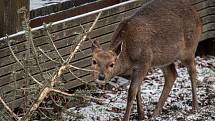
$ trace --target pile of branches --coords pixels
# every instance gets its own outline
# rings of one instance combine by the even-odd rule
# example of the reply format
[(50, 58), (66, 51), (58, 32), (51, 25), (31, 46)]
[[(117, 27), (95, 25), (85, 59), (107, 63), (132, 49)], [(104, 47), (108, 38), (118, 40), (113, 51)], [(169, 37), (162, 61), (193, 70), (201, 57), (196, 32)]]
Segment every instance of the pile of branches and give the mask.
[[(65, 59), (62, 57), (54, 43), (53, 35), (49, 32), (48, 28), (51, 26), (44, 24), (44, 28), (52, 46), (60, 59), (59, 60), (59, 61), (53, 59), (40, 48), (37, 48), (34, 43), (33, 40), (31, 29), (29, 25), (29, 20), (27, 19), (25, 9), (20, 9), (19, 13), (23, 15), (21, 16), (24, 17), (23, 25), (24, 27), (25, 35), (27, 40), (30, 44), (31, 46), (31, 50), (34, 56), (35, 61), (38, 69), (39, 69), (42, 80), (38, 80), (33, 76), (32, 75), (29, 70), (22, 61), (20, 61), (14, 52), (13, 47), (12, 49), (11, 43), (12, 41), (7, 36), (7, 40), (10, 51), (12, 55), (16, 61), (22, 68), (24, 71), (25, 75), (36, 84), (38, 88), (37, 92), (39, 92), (38, 96), (33, 102), (31, 106), (24, 112), (22, 116), (20, 116), (13, 112), (9, 106), (5, 103), (4, 99), (0, 96), (0, 102), (1, 102), (3, 106), (13, 119), (17, 121), (27, 121), (31, 119), (32, 115), (39, 107), (45, 100), (49, 95), (54, 93), (64, 95), (64, 96), (80, 98), (80, 97), (85, 98), (98, 100), (102, 100), (100, 99), (86, 95), (82, 95), (72, 94), (64, 91), (57, 88), (55, 88), (56, 84), (60, 81), (58, 80), (62, 75), (62, 74), (69, 71), (72, 74), (79, 80), (83, 82), (85, 81), (81, 79), (74, 75), (72, 71), (71, 70), (72, 68), (84, 71), (93, 71), (95, 70), (91, 70), (77, 67), (70, 64), (73, 59), (75, 55), (80, 49), (82, 43), (86, 40), (96, 24), (98, 20), (101, 15), (101, 11), (98, 15), (91, 26), (88, 30), (86, 30), (81, 26), (84, 32), (84, 33), (81, 34), (81, 37), (74, 48), (71, 48), (70, 55)], [(54, 62), (60, 65), (51, 76), (47, 81), (47, 79), (44, 75), (39, 60), (39, 56), (38, 52), (42, 53), (45, 57)], [(47, 83), (42, 83), (45, 82)]]

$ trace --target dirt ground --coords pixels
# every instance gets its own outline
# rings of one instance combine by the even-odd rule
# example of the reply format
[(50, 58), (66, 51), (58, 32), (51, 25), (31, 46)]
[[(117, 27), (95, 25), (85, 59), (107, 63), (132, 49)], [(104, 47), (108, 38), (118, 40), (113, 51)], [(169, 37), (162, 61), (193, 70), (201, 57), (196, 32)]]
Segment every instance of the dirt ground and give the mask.
[[(189, 80), (189, 76), (186, 69), (179, 63), (181, 62), (176, 62), (178, 76), (175, 83), (173, 88), (166, 102), (161, 115), (155, 118), (150, 118), (153, 111), (161, 93), (163, 87), (164, 81), (163, 72), (159, 69), (154, 69), (149, 72), (142, 85), (142, 89), (141, 93), (144, 101), (145, 120), (160, 121), (211, 121), (215, 120), (215, 57), (213, 56), (202, 58), (198, 57), (196, 58), (198, 77), (197, 75), (198, 85), (197, 91), (199, 103), (199, 110), (193, 114), (191, 111), (191, 81)], [(71, 121), (75, 120), (86, 121), (120, 121), (122, 118), (125, 111), (128, 86), (124, 87), (116, 88), (112, 88), (112, 90), (97, 90), (101, 94), (100, 98), (104, 98), (106, 101), (101, 102), (97, 101), (91, 101), (88, 106), (80, 107), (73, 107), (68, 110), (64, 113), (65, 120)], [(131, 115), (131, 120), (136, 120), (137, 113), (136, 112), (136, 105), (134, 102), (133, 111)], [(69, 112), (76, 113), (80, 117), (68, 116)]]

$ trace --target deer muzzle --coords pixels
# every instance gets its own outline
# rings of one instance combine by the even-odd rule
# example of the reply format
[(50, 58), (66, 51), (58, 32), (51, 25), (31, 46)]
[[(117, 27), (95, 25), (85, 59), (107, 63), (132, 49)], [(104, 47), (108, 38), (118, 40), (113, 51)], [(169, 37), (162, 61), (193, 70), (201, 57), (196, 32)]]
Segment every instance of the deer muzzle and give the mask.
[(105, 74), (103, 73), (99, 73), (97, 79), (94, 81), (99, 85), (105, 85), (106, 83), (105, 78)]
[(105, 74), (101, 73), (98, 75), (98, 80), (103, 81), (105, 80)]

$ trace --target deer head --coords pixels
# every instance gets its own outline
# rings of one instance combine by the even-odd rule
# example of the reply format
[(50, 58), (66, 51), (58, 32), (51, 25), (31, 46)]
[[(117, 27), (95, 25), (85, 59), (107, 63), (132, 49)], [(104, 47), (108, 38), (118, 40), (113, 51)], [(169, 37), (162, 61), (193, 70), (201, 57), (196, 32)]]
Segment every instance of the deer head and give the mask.
[(96, 82), (97, 84), (102, 85), (106, 84), (114, 75), (115, 77), (114, 72), (114, 68), (115, 70), (117, 60), (119, 56), (119, 54), (118, 54), (112, 50), (111, 49), (107, 50), (103, 50), (100, 45), (98, 41), (94, 41), (92, 45), (92, 52), (93, 50), (92, 57), (92, 68), (97, 71), (93, 72), (93, 78)]

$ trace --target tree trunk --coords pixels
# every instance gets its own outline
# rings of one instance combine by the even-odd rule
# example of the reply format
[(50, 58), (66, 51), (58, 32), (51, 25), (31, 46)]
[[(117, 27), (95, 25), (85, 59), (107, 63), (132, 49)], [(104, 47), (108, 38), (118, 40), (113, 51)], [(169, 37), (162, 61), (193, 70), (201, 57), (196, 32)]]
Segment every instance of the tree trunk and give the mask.
[(22, 21), (19, 16), (18, 11), (20, 8), (25, 7), (27, 11), (27, 17), (29, 17), (29, 14), (30, 0), (0, 0), (0, 37), (5, 36), (7, 34), (9, 35), (17, 32), (21, 30), (22, 30), (21, 21), (22, 23)]

